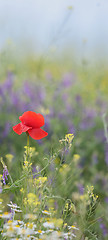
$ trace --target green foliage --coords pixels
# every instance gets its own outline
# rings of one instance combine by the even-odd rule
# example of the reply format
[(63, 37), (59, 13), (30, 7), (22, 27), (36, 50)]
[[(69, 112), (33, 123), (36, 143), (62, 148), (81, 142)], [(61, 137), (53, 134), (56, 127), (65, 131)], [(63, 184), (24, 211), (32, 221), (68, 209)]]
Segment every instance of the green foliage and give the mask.
[[(99, 205), (99, 197), (94, 192), (94, 186), (89, 186), (85, 187), (83, 193), (80, 193), (78, 189), (79, 182), (83, 180), (81, 176), (81, 170), (79, 166), (80, 162), (80, 155), (72, 153), (73, 143), (73, 135), (68, 133), (65, 138), (59, 141), (58, 151), (49, 156), (41, 161), (45, 161), (45, 165), (42, 169), (42, 165), (37, 162), (36, 164), (37, 152), (34, 147), (25, 146), (22, 168), (20, 178), (13, 181), (9, 173), (8, 174), (8, 179), (4, 185), (4, 175), (1, 175), (1, 187), (2, 189), (0, 202), (1, 212), (0, 217), (1, 235), (1, 239), (41, 239), (63, 239), (71, 239), (75, 238), (79, 240), (88, 239), (99, 239), (100, 233), (98, 230), (98, 221), (102, 216), (100, 215), (101, 211), (101, 205)], [(8, 202), (7, 207), (4, 199), (7, 194), (10, 198), (12, 193), (12, 201)], [(10, 164), (12, 164), (12, 155), (6, 155), (7, 159), (10, 159)], [(35, 156), (35, 172), (33, 172), (33, 168), (34, 168), (32, 160)], [(3, 168), (8, 170), (2, 159), (1, 160)]]

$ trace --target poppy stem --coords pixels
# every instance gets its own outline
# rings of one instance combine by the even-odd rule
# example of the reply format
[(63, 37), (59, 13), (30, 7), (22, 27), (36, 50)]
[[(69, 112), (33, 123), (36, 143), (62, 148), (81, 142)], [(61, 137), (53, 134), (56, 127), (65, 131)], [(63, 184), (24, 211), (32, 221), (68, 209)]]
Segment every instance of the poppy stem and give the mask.
[(30, 133), (26, 132), (27, 136), (27, 160), (28, 160), (29, 148), (29, 134)]

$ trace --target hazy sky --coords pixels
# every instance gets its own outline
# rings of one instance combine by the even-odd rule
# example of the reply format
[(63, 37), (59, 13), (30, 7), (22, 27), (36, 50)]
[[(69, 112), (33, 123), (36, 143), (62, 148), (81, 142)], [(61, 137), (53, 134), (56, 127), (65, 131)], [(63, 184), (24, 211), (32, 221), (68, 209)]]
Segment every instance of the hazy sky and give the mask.
[(49, 46), (60, 48), (64, 48), (64, 46), (70, 46), (74, 48), (77, 53), (78, 51), (81, 55), (85, 51), (88, 55), (92, 53), (105, 55), (108, 54), (108, 0), (0, 0), (0, 48), (6, 44), (9, 39), (14, 43), (16, 47), (20, 45), (21, 41), (24, 45), (25, 41), (31, 49), (35, 49), (43, 50)]

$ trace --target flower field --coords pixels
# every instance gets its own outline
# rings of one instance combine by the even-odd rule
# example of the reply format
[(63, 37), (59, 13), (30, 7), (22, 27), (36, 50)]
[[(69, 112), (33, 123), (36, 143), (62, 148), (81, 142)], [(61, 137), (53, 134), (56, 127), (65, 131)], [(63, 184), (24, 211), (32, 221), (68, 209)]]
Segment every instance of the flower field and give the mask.
[(0, 240), (12, 239), (21, 240), (44, 239), (51, 240), (60, 239), (69, 240), (73, 239), (82, 240), (108, 240), (108, 126), (108, 69), (101, 67), (99, 62), (95, 68), (84, 63), (80, 65), (63, 60), (65, 59), (49, 62), (49, 63), (33, 57), (29, 57), (26, 59), (19, 60), (14, 59), (14, 65), (12, 59), (6, 58), (0, 73), (0, 179)]

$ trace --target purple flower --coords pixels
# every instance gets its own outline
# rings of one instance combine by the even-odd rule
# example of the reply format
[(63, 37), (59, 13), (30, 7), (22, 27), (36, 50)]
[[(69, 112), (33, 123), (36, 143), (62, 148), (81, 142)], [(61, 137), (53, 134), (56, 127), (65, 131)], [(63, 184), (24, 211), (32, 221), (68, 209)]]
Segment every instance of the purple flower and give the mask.
[(24, 94), (26, 94), (31, 100), (33, 96), (33, 92), (31, 88), (29, 83), (26, 81), (24, 84), (24, 91), (23, 89)]
[[(9, 96), (9, 95), (12, 91), (13, 81), (13, 74), (10, 72), (8, 72), (7, 78), (5, 82), (0, 86), (0, 94), (4, 102), (5, 100), (6, 102), (7, 96)], [(8, 91), (8, 95), (7, 94)]]
[(9, 91), (7, 92), (11, 91), (13, 84), (13, 73), (12, 72), (8, 72), (6, 81), (4, 82), (3, 86), (4, 90)]
[(63, 112), (59, 112), (58, 114), (58, 118), (61, 120), (62, 120), (66, 117), (65, 116)]
[(72, 85), (74, 76), (74, 74), (70, 73), (66, 73), (63, 77), (63, 83), (62, 81), (63, 87), (68, 88)]
[(105, 149), (105, 161), (108, 166), (108, 144), (106, 144)]
[(69, 133), (73, 133), (75, 136), (75, 127), (70, 119), (69, 121), (68, 119), (67, 125), (68, 123), (68, 131)]
[(94, 152), (92, 156), (92, 161), (93, 165), (97, 164), (98, 162), (98, 157), (96, 152)]
[(9, 122), (6, 122), (4, 130), (2, 134), (3, 134), (3, 137), (6, 137), (8, 135), (10, 128), (10, 126)]
[(45, 119), (46, 119), (44, 127), (45, 131), (49, 131), (50, 127), (50, 120), (49, 115), (46, 115)]
[(102, 229), (103, 235), (104, 236), (108, 235), (108, 230), (105, 225), (104, 223), (100, 223), (100, 228)]
[(40, 167), (39, 166), (37, 170), (36, 166), (33, 166), (32, 171), (33, 175), (33, 179), (36, 178), (37, 178), (41, 175), (37, 173), (40, 171)]
[(23, 94), (26, 95), (24, 96), (30, 98), (27, 100), (32, 102), (32, 105), (37, 106), (41, 103), (42, 103), (45, 98), (45, 89), (40, 86), (37, 86), (33, 84), (31, 85), (27, 80), (24, 84), (23, 90)]
[(95, 118), (97, 115), (96, 111), (93, 109), (84, 109), (83, 116), (82, 120), (80, 124), (80, 127), (82, 130), (91, 128), (95, 126)]
[(94, 125), (94, 123), (89, 121), (87, 120), (89, 119), (83, 119), (81, 123), (80, 124), (80, 128), (83, 130), (85, 130), (93, 127)]
[(17, 93), (12, 92), (11, 96), (11, 100), (12, 104), (16, 107), (17, 110), (20, 110), (20, 103), (19, 94)]
[(8, 180), (7, 176), (9, 175), (6, 165), (3, 170), (3, 174), (2, 178), (3, 180), (3, 184), (6, 185), (6, 180)]
[(78, 188), (81, 196), (82, 195), (84, 194), (84, 187), (80, 182), (78, 185)]
[(75, 99), (77, 103), (78, 101), (78, 103), (81, 102), (82, 98), (80, 95), (76, 95)]
[(106, 197), (105, 200), (106, 203), (108, 203), (108, 197)]
[(37, 90), (37, 98), (39, 101), (39, 103), (42, 103), (44, 100), (46, 96), (45, 89), (41, 87), (36, 88)]
[(103, 237), (104, 236), (108, 235), (108, 230), (106, 226), (103, 222), (103, 219), (101, 217), (98, 221), (100, 222), (100, 227), (103, 233)]
[(95, 131), (95, 135), (97, 139), (101, 142), (104, 142), (105, 140), (104, 132), (103, 129), (98, 129)]
[(81, 121), (80, 126), (81, 130), (84, 130), (94, 127), (95, 124), (93, 120), (92, 122), (89, 118), (83, 118), (82, 123)]
[(0, 184), (0, 195), (2, 192), (2, 186)]
[(4, 99), (4, 91), (2, 86), (0, 86), (0, 94), (3, 99)]

